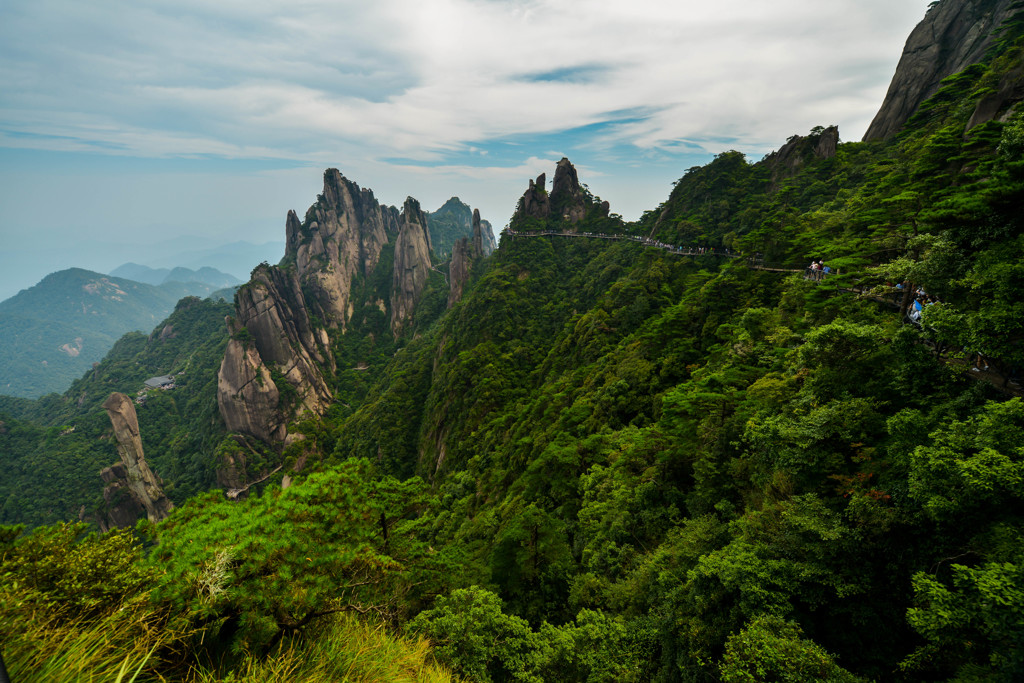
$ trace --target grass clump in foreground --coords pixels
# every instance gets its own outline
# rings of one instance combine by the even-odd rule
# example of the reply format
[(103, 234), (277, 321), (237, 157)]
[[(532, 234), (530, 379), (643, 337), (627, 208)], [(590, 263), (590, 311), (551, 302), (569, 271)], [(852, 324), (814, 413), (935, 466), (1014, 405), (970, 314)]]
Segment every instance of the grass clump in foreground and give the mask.
[(375, 682), (398, 683), (453, 683), (459, 680), (432, 659), (430, 642), (422, 638), (401, 637), (388, 633), (384, 627), (362, 622), (352, 615), (343, 613), (334, 616), (316, 629), (283, 641), (269, 657), (247, 655), (227, 672), (213, 669), (194, 669), (188, 680), (194, 683), (268, 683), (280, 681), (367, 683)]

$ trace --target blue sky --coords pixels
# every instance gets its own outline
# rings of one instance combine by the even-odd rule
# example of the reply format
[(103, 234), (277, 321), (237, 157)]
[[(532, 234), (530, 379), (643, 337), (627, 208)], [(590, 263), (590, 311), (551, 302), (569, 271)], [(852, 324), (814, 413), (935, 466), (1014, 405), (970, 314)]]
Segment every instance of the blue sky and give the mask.
[(286, 210), (304, 211), (319, 192), (323, 168), (334, 167), (390, 205), (412, 195), (429, 211), (456, 194), (499, 228), (506, 223), (528, 180), (568, 155), (591, 190), (630, 220), (661, 202), (685, 170), (731, 148), (746, 152), (751, 161), (817, 125), (839, 124), (843, 140), (858, 140), (881, 102), (907, 36), (926, 11), (928, 0), (719, 0), (713, 3), (684, 0), (375, 0), (218, 0), (6, 0), (0, 11), (0, 300), (51, 272), (72, 265), (106, 271), (184, 237), (199, 243), (282, 240)]

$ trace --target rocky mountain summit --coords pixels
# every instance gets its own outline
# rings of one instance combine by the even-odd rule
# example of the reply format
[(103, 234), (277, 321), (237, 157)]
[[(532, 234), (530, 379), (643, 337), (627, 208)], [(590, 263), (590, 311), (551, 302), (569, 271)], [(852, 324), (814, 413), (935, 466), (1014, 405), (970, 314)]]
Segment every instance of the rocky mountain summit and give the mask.
[[(987, 50), (998, 39), (1000, 26), (1019, 11), (1017, 0), (943, 0), (933, 6), (909, 36), (883, 104), (863, 137), (864, 141), (888, 139), (897, 133), (923, 102), (936, 93), (943, 79), (978, 62)], [(985, 103), (986, 111), (1000, 109), (998, 102), (1009, 101), (1009, 96), (1002, 98), (997, 94)], [(1019, 87), (1021, 75), (1018, 71), (1016, 79), (1010, 79)], [(1003, 89), (1015, 87), (1010, 83), (1005, 83)]]
[(550, 194), (546, 188), (546, 174), (542, 173), (534, 180), (529, 180), (529, 186), (519, 201), (511, 223), (513, 227), (522, 225), (524, 220), (533, 219), (544, 221), (553, 219), (567, 222), (570, 226), (574, 226), (594, 212), (598, 217), (607, 217), (609, 213), (609, 202), (596, 200), (584, 186), (580, 184), (575, 167), (568, 159), (563, 157), (557, 164)]
[[(301, 221), (293, 210), (286, 217), (286, 254), (279, 265), (262, 264), (253, 271), (251, 281), (240, 288), (236, 296), (236, 315), (227, 321), (231, 335), (218, 376), (218, 406), (228, 429), (271, 442), (287, 440), (287, 419), (304, 411), (321, 416), (333, 399), (329, 379), (339, 370), (331, 341), (349, 330), (355, 310), (367, 306), (386, 315), (388, 331), (396, 338), (405, 333), (434, 268), (432, 240), (427, 217), (417, 200), (407, 197), (402, 209), (379, 204), (371, 190), (361, 188), (333, 168), (325, 171), (323, 191)], [(473, 253), (482, 256), (487, 247), (478, 210), (472, 215)], [(452, 282), (452, 301), (458, 301), (469, 272), (467, 267)], [(463, 245), (459, 254), (470, 251)]]
[[(473, 215), (479, 211), (473, 209), (458, 197), (452, 197), (436, 211), (426, 213), (433, 251), (437, 257), (442, 258), (452, 253), (456, 242), (464, 236), (473, 236), (475, 230), (474, 221), (478, 219)], [(481, 219), (480, 221), (483, 250), (484, 255), (488, 255), (497, 248), (491, 223)]]
[(838, 127), (833, 125), (827, 128), (816, 128), (807, 136), (794, 135), (788, 139), (786, 143), (776, 151), (768, 155), (764, 162), (770, 169), (773, 189), (782, 179), (795, 175), (805, 164), (814, 159), (829, 159), (835, 157), (839, 139), (839, 132)]

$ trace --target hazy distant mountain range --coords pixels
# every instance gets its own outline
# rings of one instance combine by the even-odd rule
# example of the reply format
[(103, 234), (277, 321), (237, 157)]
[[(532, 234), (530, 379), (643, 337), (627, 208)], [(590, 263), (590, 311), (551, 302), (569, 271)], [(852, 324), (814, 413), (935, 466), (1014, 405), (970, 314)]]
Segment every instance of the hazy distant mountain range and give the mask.
[(206, 284), (219, 289), (240, 285), (243, 281), (231, 274), (224, 273), (214, 268), (206, 266), (195, 270), (183, 267), (153, 269), (147, 266), (129, 262), (111, 271), (108, 275), (153, 285), (160, 285), (172, 282), (179, 282), (183, 283), (194, 282)]
[[(200, 237), (182, 238), (178, 237), (155, 245), (97, 243), (87, 252), (77, 249), (65, 249), (58, 244), (44, 249), (23, 249), (9, 245), (0, 252), (0, 300), (4, 300), (33, 285), (50, 273), (74, 267), (136, 279), (116, 271), (130, 263), (139, 264), (154, 270), (184, 268), (196, 271), (209, 267), (242, 280), (248, 279), (251, 269), (263, 261), (277, 263), (284, 252), (284, 241), (272, 241), (258, 244), (242, 241), (219, 245)], [(146, 280), (138, 280), (152, 284), (161, 284)]]
[[(202, 275), (214, 276), (212, 282), (180, 282), (171, 274), (199, 276), (199, 272), (181, 268), (169, 271), (161, 284), (155, 285), (77, 268), (73, 268), (50, 274), (37, 284), (0, 303), (0, 394), (32, 398), (51, 392), (63, 391), (105, 355), (123, 334), (136, 330), (148, 332), (169, 314), (181, 298), (188, 296), (206, 297), (223, 288), (225, 282), (238, 283), (235, 278), (210, 268), (204, 269)], [(126, 264), (117, 270), (143, 268), (151, 274), (160, 272), (133, 264)]]

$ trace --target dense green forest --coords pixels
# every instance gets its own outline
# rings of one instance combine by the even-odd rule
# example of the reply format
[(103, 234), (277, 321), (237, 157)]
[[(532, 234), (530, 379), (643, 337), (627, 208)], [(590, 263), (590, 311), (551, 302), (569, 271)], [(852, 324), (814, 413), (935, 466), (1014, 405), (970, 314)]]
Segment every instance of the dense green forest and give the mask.
[(143, 390), (146, 378), (174, 373), (175, 389), (149, 391), (137, 409), (148, 460), (160, 475), (173, 484), (166, 493), (177, 503), (216, 485), (215, 448), (225, 432), (212, 396), (217, 382), (216, 371), (228, 337), (223, 318), (233, 309), (225, 302), (186, 297), (179, 302), (173, 313), (148, 336), (137, 332), (125, 335), (93, 370), (76, 381), (64, 395), (51, 394), (35, 401), (0, 396), (0, 459), (4, 464), (4, 475), (0, 482), (0, 522), (36, 525), (81, 518), (102, 519), (104, 505), (99, 471), (117, 460), (117, 453), (110, 437), (111, 423), (101, 404), (114, 390), (134, 396)]
[[(351, 327), (330, 339), (340, 369), (332, 380), (337, 403), (322, 417), (299, 415), (289, 430), (304, 438), (264, 446), (253, 473), (287, 467), (243, 501), (229, 501), (213, 488), (217, 462), (196, 455), (252, 442), (224, 434), (213, 399), (217, 364), (226, 344), (225, 305), (186, 299), (169, 319), (179, 337), (127, 335), (101, 365), (61, 397), (0, 403), (4, 523), (52, 524), (28, 533), (16, 525), (0, 529), (3, 654), (17, 681), (73, 652), (89, 671), (139, 672), (138, 680), (450, 680), (434, 661), (473, 681), (1016, 681), (1024, 677), (1024, 419), (1020, 380), (1024, 349), (1024, 112), (1017, 110), (967, 129), (977, 102), (1024, 62), (1024, 28), (1010, 25), (982, 63), (949, 78), (894, 140), (843, 144), (821, 155), (822, 127), (788, 141), (787, 150), (754, 163), (732, 150), (682, 176), (667, 200), (633, 225), (603, 214), (595, 197), (572, 237), (505, 234), (497, 252), (475, 264), (463, 300), (446, 310), (443, 274), (433, 272), (408, 331), (392, 339), (382, 310), (369, 303), (356, 307)], [(98, 402), (152, 374), (181, 371), (189, 383), (149, 397), (138, 413), (148, 454), (178, 507), (164, 522), (95, 536), (85, 526), (61, 524), (112, 456)], [(718, 252), (690, 257), (635, 241), (587, 239), (586, 233), (611, 231)], [(31, 489), (63, 492), (48, 509), (24, 509)], [(383, 671), (360, 659), (361, 627), (380, 636), (370, 650)], [(929, 294), (918, 324), (909, 322), (915, 288)], [(386, 260), (361, 286), (375, 295), (390, 266)], [(525, 234), (561, 225), (555, 218), (516, 223)], [(803, 267), (820, 258), (838, 273), (811, 278)]]

